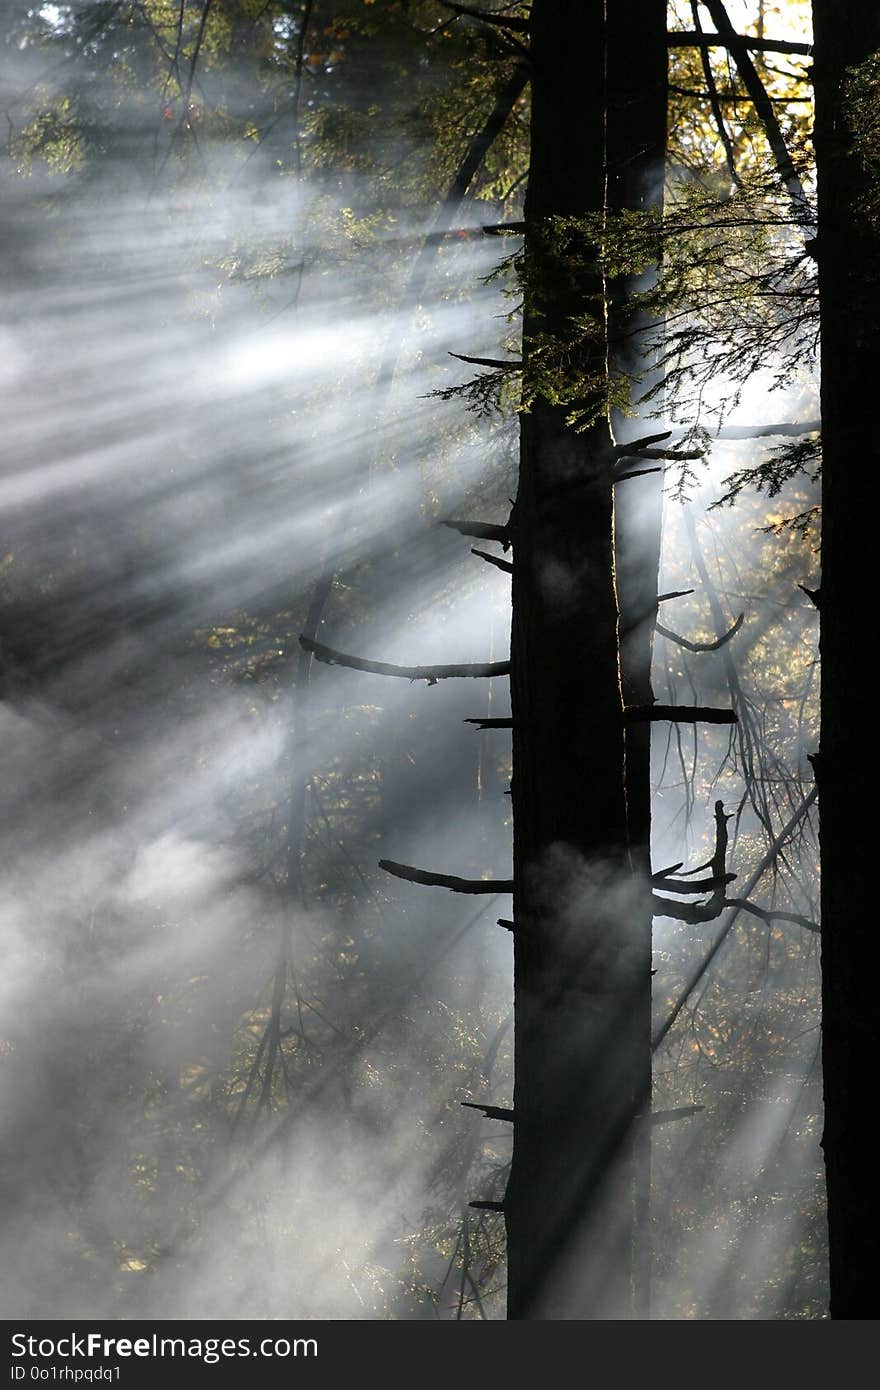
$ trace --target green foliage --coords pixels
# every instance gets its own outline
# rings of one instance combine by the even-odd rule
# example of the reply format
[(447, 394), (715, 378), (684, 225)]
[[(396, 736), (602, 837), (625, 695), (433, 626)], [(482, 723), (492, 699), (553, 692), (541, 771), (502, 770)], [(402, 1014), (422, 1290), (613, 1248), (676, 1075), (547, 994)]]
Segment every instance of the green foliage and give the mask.
[[(744, 491), (752, 489), (771, 498), (777, 497), (790, 481), (805, 475), (811, 484), (816, 484), (821, 476), (821, 438), (816, 435), (772, 448), (768, 459), (738, 470), (723, 480), (725, 491), (715, 506), (729, 506), (739, 499)], [(774, 523), (777, 528), (783, 523)], [(799, 525), (800, 515), (796, 520)]]
[(50, 173), (58, 175), (70, 174), (83, 168), (87, 155), (86, 131), (78, 118), (74, 99), (64, 96), (46, 106), (20, 133), (11, 145), (11, 152), (16, 159), (20, 173), (30, 174), (35, 160), (43, 161)]

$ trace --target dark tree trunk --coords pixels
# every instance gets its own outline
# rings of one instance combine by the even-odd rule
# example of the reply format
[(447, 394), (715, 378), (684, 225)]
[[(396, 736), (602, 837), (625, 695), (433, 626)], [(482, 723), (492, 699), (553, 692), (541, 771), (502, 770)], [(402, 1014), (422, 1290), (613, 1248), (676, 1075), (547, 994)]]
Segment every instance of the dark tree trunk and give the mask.
[[(666, 0), (632, 0), (608, 8), (607, 199), (610, 212), (625, 210), (647, 213), (663, 206), (667, 127)], [(654, 700), (651, 676), (660, 561), (663, 508), (663, 474), (658, 472), (624, 482), (615, 491), (616, 580), (620, 615), (620, 660), (625, 706), (650, 706)], [(650, 895), (651, 785), (651, 723), (629, 722), (624, 736), (629, 841), (633, 864), (645, 888), (633, 926), (640, 934), (645, 971), (629, 1025), (634, 1036), (640, 1031), (641, 1062), (649, 1088), (652, 1026), (650, 971), (652, 921)], [(653, 276), (645, 275), (619, 286), (619, 298), (612, 293), (610, 320), (612, 368), (638, 377), (632, 397), (658, 385), (659, 372), (651, 367), (644, 335), (655, 327), (644, 313), (633, 312), (627, 305), (631, 295), (647, 289)], [(650, 1126), (636, 1130), (635, 1265), (633, 1314), (640, 1319), (650, 1317)], [(635, 406), (635, 418), (612, 417), (615, 438), (620, 442), (649, 433)]]
[[(862, 112), (874, 121), (874, 164), (869, 168), (853, 141), (847, 107), (846, 72), (880, 50), (880, 7), (864, 0), (814, 0), (816, 113), (819, 220), (818, 260), (821, 304), (823, 476), (823, 568), (821, 598), (822, 724), (819, 782), (821, 815), (822, 895), (823, 1051), (825, 1098), (824, 1145), (827, 1183), (832, 1317), (848, 1319), (880, 1317), (880, 1200), (877, 1177), (875, 1104), (880, 1033), (876, 994), (880, 968), (880, 935), (876, 923), (875, 847), (873, 759), (865, 755), (873, 719), (864, 665), (869, 634), (866, 599), (877, 581), (860, 476), (872, 477), (880, 466), (880, 449), (873, 423), (872, 389), (880, 371), (880, 241), (875, 79), (872, 110)], [(870, 198), (874, 217), (864, 208)]]
[[(514, 553), (511, 676), (514, 733), (515, 1151), (505, 1203), (509, 1268), (509, 1315), (516, 1319), (638, 1316), (636, 1242), (637, 1212), (644, 1216), (645, 1170), (635, 1117), (650, 1105), (650, 907), (630, 861), (614, 545), (611, 440), (607, 417), (580, 434), (568, 422), (569, 408), (539, 398), (522, 420), (520, 478), (513, 520)], [(564, 236), (548, 235), (548, 218), (598, 219), (606, 204), (606, 116), (622, 123), (612, 146), (623, 159), (627, 127), (639, 128), (637, 107), (606, 108), (608, 75), (624, 89), (623, 70), (606, 45), (604, 0), (534, 0), (531, 25), (533, 58), (531, 164), (525, 215), (528, 282), (524, 327), (525, 374), (537, 335), (565, 337), (573, 315), (601, 311), (605, 289), (586, 241), (578, 263), (558, 248)], [(632, 57), (633, 24), (657, 5), (627, 4), (628, 25), (615, 21), (607, 37), (623, 39)], [(597, 378), (605, 371), (605, 341), (587, 347)], [(665, 65), (665, 16), (659, 51)]]

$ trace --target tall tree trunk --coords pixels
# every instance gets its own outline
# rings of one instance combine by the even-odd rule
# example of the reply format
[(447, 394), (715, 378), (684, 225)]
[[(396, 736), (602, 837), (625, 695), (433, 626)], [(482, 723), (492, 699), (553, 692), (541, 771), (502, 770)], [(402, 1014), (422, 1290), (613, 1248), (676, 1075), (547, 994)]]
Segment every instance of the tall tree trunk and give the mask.
[[(607, 80), (607, 200), (609, 212), (649, 213), (663, 207), (667, 135), (668, 65), (666, 41), (667, 11), (665, 0), (631, 0), (608, 7)], [(649, 706), (654, 702), (651, 673), (657, 605), (663, 511), (663, 474), (658, 472), (622, 483), (615, 496), (615, 561), (620, 620), (620, 652), (622, 685), (625, 705)], [(642, 1065), (649, 1079), (652, 1028), (650, 969), (652, 922), (650, 897), (651, 785), (651, 723), (629, 723), (625, 735), (625, 765), (629, 839), (633, 864), (641, 878), (645, 896), (633, 925), (639, 933), (645, 971), (628, 1026), (641, 1033)], [(649, 360), (644, 334), (656, 327), (643, 312), (631, 309), (631, 296), (648, 289), (653, 274), (630, 278), (612, 292), (610, 369), (638, 376), (633, 397), (659, 384), (659, 373)], [(634, 1316), (650, 1317), (650, 1125), (637, 1128)], [(621, 442), (648, 433), (636, 407), (633, 418), (611, 417), (615, 438)]]
[[(880, 51), (880, 8), (863, 0), (814, 0), (816, 110), (822, 363), (823, 487), (823, 570), (821, 596), (822, 723), (819, 783), (821, 808), (824, 1134), (830, 1249), (831, 1315), (839, 1319), (880, 1317), (880, 1200), (877, 1182), (874, 1102), (880, 1038), (876, 991), (880, 970), (880, 937), (876, 922), (875, 817), (867, 811), (873, 792), (873, 760), (866, 756), (865, 743), (874, 718), (864, 666), (868, 631), (866, 597), (875, 587), (875, 564), (864, 517), (865, 497), (855, 469), (868, 478), (880, 468), (880, 449), (872, 418), (871, 384), (880, 372), (880, 244), (876, 104), (880, 81), (873, 79), (874, 110), (861, 113), (873, 121), (874, 161), (871, 168), (853, 140), (847, 97), (847, 71)], [(874, 217), (864, 208), (870, 199)]]
[[(522, 419), (520, 477), (513, 522), (514, 556), (511, 667), (514, 772), (515, 1068), (513, 1163), (505, 1201), (509, 1270), (509, 1315), (514, 1318), (628, 1317), (636, 1313), (636, 1213), (644, 1214), (644, 1170), (635, 1118), (650, 1101), (650, 907), (634, 876), (630, 856), (615, 566), (611, 436), (606, 412), (589, 430), (577, 433), (569, 421), (570, 407), (539, 397)], [(531, 23), (533, 60), (531, 162), (525, 213), (527, 288), (524, 321), (526, 380), (540, 342), (567, 337), (572, 317), (590, 312), (603, 323), (604, 287), (586, 236), (579, 261), (556, 217), (600, 220), (606, 205), (606, 76), (623, 72), (605, 41), (625, 37), (631, 55), (632, 29), (615, 21), (606, 32), (604, 0), (534, 0)], [(586, 352), (598, 379), (604, 375), (606, 346), (603, 332)], [(651, 6), (623, 5), (631, 20)]]

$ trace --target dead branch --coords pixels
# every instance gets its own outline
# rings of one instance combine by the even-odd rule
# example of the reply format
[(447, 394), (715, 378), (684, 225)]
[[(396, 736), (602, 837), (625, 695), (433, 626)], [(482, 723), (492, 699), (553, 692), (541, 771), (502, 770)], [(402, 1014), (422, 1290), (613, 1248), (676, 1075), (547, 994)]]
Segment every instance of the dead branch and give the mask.
[(772, 102), (750, 55), (748, 40), (737, 33), (730, 20), (723, 0), (702, 0), (711, 16), (720, 37), (730, 53), (763, 127), (780, 176), (788, 192), (795, 215), (800, 223), (808, 220), (809, 206), (804, 189), (789, 152)]
[(821, 929), (819, 924), (802, 915), (773, 909), (762, 908), (744, 899), (725, 899), (724, 907), (736, 908), (740, 911), (758, 917), (769, 925), (776, 921), (792, 923), (814, 933), (820, 933)]
[(615, 472), (612, 476), (612, 481), (615, 485), (627, 480), (644, 476), (651, 474), (661, 473), (664, 471), (661, 467), (653, 468), (620, 473)]
[(740, 440), (756, 438), (780, 436), (796, 436), (821, 431), (821, 420), (810, 420), (802, 422), (788, 422), (749, 426), (722, 426), (711, 437), (726, 440)]
[(661, 603), (681, 597), (693, 594), (695, 591), (692, 589), (684, 591), (671, 591), (658, 595), (657, 600), (658, 605)]
[(737, 875), (733, 873), (725, 873), (720, 876), (686, 882), (652, 876), (651, 883), (664, 891), (684, 895), (699, 895), (705, 893), (714, 893), (736, 879)]
[(736, 167), (733, 145), (726, 127), (720, 103), (718, 90), (711, 64), (709, 44), (704, 39), (700, 17), (698, 0), (691, 0), (691, 8), (695, 30), (700, 40), (699, 44), (702, 67), (712, 113), (724, 151), (729, 173), (734, 184), (741, 189), (744, 185)]
[(615, 444), (612, 450), (613, 456), (619, 459), (632, 457), (640, 450), (659, 443), (671, 437), (674, 432), (670, 429), (651, 435), (642, 437), (631, 441)]
[(497, 718), (487, 717), (483, 718), (471, 717), (463, 720), (465, 723), (477, 726), (478, 731), (497, 729), (507, 729), (512, 728), (514, 722), (512, 718)]
[(384, 859), (379, 861), (380, 868), (398, 878), (421, 885), (443, 887), (455, 892), (467, 894), (496, 894), (513, 892), (513, 880), (504, 880), (466, 879), (427, 871), (411, 866)]
[(821, 609), (821, 589), (811, 589), (804, 585), (798, 583), (798, 588), (809, 598), (817, 610)]
[[(770, 52), (794, 55), (812, 56), (812, 45), (797, 41), (784, 41), (737, 35), (738, 40), (750, 51)], [(667, 46), (671, 48), (700, 47), (705, 43), (712, 47), (727, 47), (727, 41), (720, 34), (711, 32), (699, 34), (691, 31), (670, 31), (667, 36)]]
[(463, 535), (473, 538), (500, 542), (506, 550), (510, 545), (510, 537), (508, 527), (496, 524), (473, 522), (468, 520), (446, 519), (439, 524), (457, 531)]
[(681, 869), (684, 861), (679, 861), (673, 864), (653, 873), (651, 877), (651, 882), (656, 883), (661, 881), (665, 878)]
[(477, 549), (472, 548), (471, 553), (481, 558), (505, 572), (513, 573), (513, 564), (510, 562)]
[(455, 2), (455, 0), (439, 0), (442, 6), (458, 15), (465, 16), (477, 19), (484, 23), (508, 29), (516, 33), (528, 34), (530, 25), (528, 18), (498, 14)]
[(725, 897), (716, 902), (711, 901), (704, 904), (680, 903), (652, 894), (654, 916), (666, 917), (694, 925), (715, 921), (724, 909), (733, 909), (735, 913), (744, 912), (758, 917), (769, 925), (776, 921), (792, 923), (814, 933), (820, 933), (820, 924), (798, 914), (761, 908), (745, 899)]
[(680, 646), (694, 653), (716, 651), (731, 639), (738, 632), (744, 621), (744, 613), (740, 613), (732, 627), (720, 637), (711, 642), (696, 643), (673, 632), (658, 622), (655, 626), (655, 630), (663, 636)]
[(515, 359), (497, 359), (472, 356), (449, 351), (448, 355), (465, 363), (500, 370), (511, 371), (523, 369), (523, 361)]
[(459, 1102), (464, 1108), (471, 1108), (481, 1112), (485, 1118), (499, 1120), (512, 1123), (515, 1123), (515, 1115), (512, 1109), (480, 1104), (472, 1102)]
[(629, 722), (653, 722), (668, 721), (676, 723), (704, 723), (724, 725), (738, 723), (736, 712), (731, 709), (695, 706), (654, 704), (642, 706), (629, 706), (624, 711), (625, 719)]
[(646, 447), (631, 451), (626, 457), (630, 457), (643, 460), (691, 461), (703, 459), (706, 453), (705, 449), (681, 450), (667, 449)]
[(701, 1105), (692, 1105), (678, 1108), (652, 1112), (648, 1118), (652, 1126), (660, 1125), (685, 1118), (704, 1111), (706, 1107)]
[[(736, 901), (711, 947), (678, 997), (670, 1012), (652, 1038), (652, 1052), (657, 1050), (673, 1026), (694, 990), (705, 975), (724, 944), (742, 909), (739, 904), (740, 900)], [(780, 851), (818, 797), (818, 790), (815, 786), (806, 796), (774, 839), (745, 886), (744, 900), (748, 900), (749, 895), (767, 870), (775, 861)], [(688, 909), (691, 905), (674, 903), (661, 899), (662, 907), (657, 909), (657, 915), (675, 916), (673, 909)]]
[(371, 661), (340, 652), (304, 636), (300, 636), (300, 645), (307, 651), (311, 651), (318, 660), (330, 665), (337, 665), (375, 674), (406, 679), (411, 681), (424, 680), (431, 686), (442, 679), (459, 678), (491, 678), (510, 675), (510, 662), (423, 666), (403, 666)]

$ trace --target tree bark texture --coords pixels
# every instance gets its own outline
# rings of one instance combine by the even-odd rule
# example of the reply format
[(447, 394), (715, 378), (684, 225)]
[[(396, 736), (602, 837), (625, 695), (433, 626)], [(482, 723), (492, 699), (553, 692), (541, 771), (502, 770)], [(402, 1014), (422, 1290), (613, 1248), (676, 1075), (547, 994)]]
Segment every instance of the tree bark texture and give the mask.
[[(514, 1155), (506, 1199), (510, 1318), (595, 1318), (638, 1316), (637, 1212), (644, 1218), (644, 1163), (639, 1158), (640, 1115), (650, 1107), (650, 902), (631, 865), (615, 561), (612, 443), (607, 415), (581, 433), (568, 422), (570, 406), (538, 397), (522, 419), (520, 477), (512, 525), (514, 551), (511, 677), (513, 740), (515, 1023)], [(607, 28), (603, 0), (536, 0), (532, 12), (532, 124), (530, 177), (525, 209), (527, 284), (524, 323), (526, 374), (538, 337), (565, 336), (574, 315), (603, 315), (606, 290), (587, 245), (579, 268), (555, 253), (548, 218), (600, 219), (606, 204), (606, 119), (638, 127), (637, 109), (625, 105), (623, 71), (610, 50), (623, 39), (632, 59), (634, 22), (660, 5), (626, 4)], [(605, 369), (605, 337), (586, 347), (599, 377)], [(623, 200), (646, 187), (628, 173), (614, 184)], [(621, 99), (616, 111), (608, 105), (610, 73)], [(625, 158), (622, 127), (614, 151)], [(665, 65), (665, 12), (659, 48)]]

